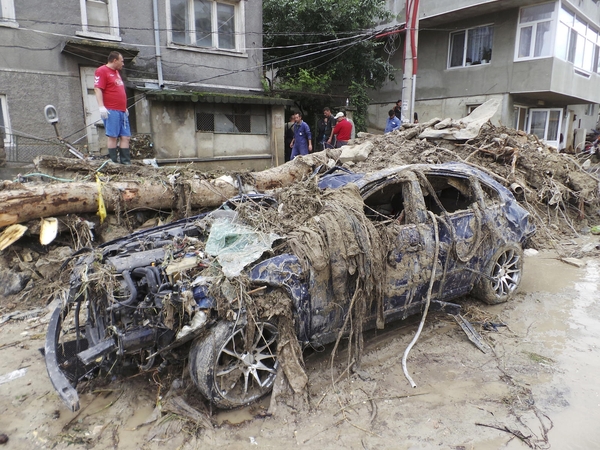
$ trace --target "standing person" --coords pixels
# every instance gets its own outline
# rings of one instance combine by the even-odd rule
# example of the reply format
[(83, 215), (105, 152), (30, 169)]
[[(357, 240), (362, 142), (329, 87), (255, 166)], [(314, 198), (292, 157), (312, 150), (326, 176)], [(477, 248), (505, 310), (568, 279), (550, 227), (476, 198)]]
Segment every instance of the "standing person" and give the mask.
[(388, 133), (394, 130), (399, 128), (401, 124), (400, 119), (397, 118), (393, 109), (391, 109), (388, 114), (389, 116), (387, 120), (387, 123), (384, 132), (384, 134)]
[(347, 144), (351, 137), (353, 127), (351, 123), (347, 120), (343, 112), (338, 112), (335, 117), (336, 121), (336, 125), (332, 131), (329, 139), (326, 143), (331, 144), (334, 136), (336, 136), (335, 148), (339, 148)]
[(327, 141), (336, 122), (333, 116), (329, 107), (325, 107), (323, 111), (324, 117), (319, 120), (317, 127), (318, 134), (317, 139), (317, 147), (320, 152), (326, 148), (332, 148), (331, 144), (327, 144)]
[(291, 160), (291, 154), (292, 150), (291, 145), (294, 138), (295, 116), (294, 114), (291, 114), (288, 121), (285, 126), (284, 133), (284, 152), (285, 156), (284, 158), (286, 163)]
[(302, 119), (302, 113), (296, 113), (295, 117), (294, 138), (291, 145), (292, 149), (291, 158), (292, 159), (299, 155), (306, 155), (310, 152), (312, 152), (312, 137), (311, 132), (309, 127)]
[(401, 124), (406, 123), (408, 122), (403, 115), (402, 110), (402, 101), (401, 99), (397, 100), (397, 101), (393, 111), (394, 111), (396, 117), (400, 120)]
[[(119, 52), (113, 51), (109, 54), (107, 64), (100, 67), (95, 71), (94, 89), (99, 108), (100, 115), (104, 123), (109, 155), (113, 162), (118, 163), (120, 158), (120, 164), (131, 165), (129, 145), (131, 133), (128, 119), (127, 100), (124, 84), (119, 71), (123, 68), (124, 62), (123, 56)], [(117, 152), (117, 142), (119, 138), (119, 156)]]

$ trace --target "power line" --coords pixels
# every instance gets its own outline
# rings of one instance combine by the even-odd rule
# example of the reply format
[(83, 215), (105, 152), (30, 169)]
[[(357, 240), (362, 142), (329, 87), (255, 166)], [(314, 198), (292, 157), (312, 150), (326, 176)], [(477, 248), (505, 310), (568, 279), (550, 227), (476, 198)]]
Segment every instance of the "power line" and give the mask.
[[(279, 32), (270, 32), (266, 33), (263, 31), (248, 31), (230, 32), (227, 34), (240, 35), (254, 35), (263, 36), (266, 34), (276, 36), (323, 36), (330, 35), (334, 36), (347, 35), (352, 35), (358, 32), (356, 31), (322, 32), (308, 32), (289, 30), (291, 31)], [(81, 22), (70, 22), (50, 21), (35, 19), (19, 18), (18, 22), (27, 22), (35, 25), (39, 24), (81, 27)], [(149, 27), (143, 27), (123, 26), (121, 23), (118, 28), (119, 30), (132, 31), (149, 31)], [(174, 29), (171, 27), (164, 28), (158, 27), (158, 31), (167, 32), (171, 31), (182, 32), (191, 32), (192, 30), (188, 28), (178, 29)], [(118, 27), (116, 27), (109, 25), (94, 25), (94, 28), (99, 29), (105, 29), (109, 32)], [(153, 27), (150, 31), (154, 31)]]
[[(221, 70), (225, 72), (196, 80), (178, 83), (178, 87), (185, 87), (223, 77), (256, 70), (285, 62), (284, 66), (278, 69), (283, 69), (295, 67), (321, 59), (326, 58), (324, 62), (315, 67), (319, 67), (339, 58), (353, 47), (374, 38), (377, 32), (353, 31), (355, 32), (336, 33), (337, 36), (345, 33), (346, 37), (306, 43), (295, 44), (287, 46), (280, 46), (257, 48), (252, 50), (277, 50), (296, 49), (292, 53), (269, 60), (259, 64), (241, 69), (232, 70), (225, 67), (210, 66), (202, 64), (176, 63), (163, 59), (163, 63), (169, 70), (183, 65), (214, 70)], [(75, 36), (26, 28), (20, 28), (20, 30), (61, 37), (73, 38)], [(287, 33), (277, 33), (271, 35), (321, 36), (328, 35), (328, 33), (311, 33), (289, 32)], [(127, 67), (125, 72), (145, 74), (149, 71)], [(16, 47), (31, 50), (51, 50), (57, 47), (60, 43), (55, 46), (47, 49), (40, 48), (36, 49), (23, 46), (2, 46), (5, 47)], [(68, 135), (68, 138), (94, 125), (90, 124)], [(140, 101), (149, 94), (156, 92), (164, 92), (160, 89), (144, 92)], [(78, 55), (74, 55), (90, 61), (97, 62), (97, 59), (89, 58)], [(154, 48), (154, 45), (136, 44), (136, 46)], [(154, 59), (155, 55), (138, 57), (142, 59)], [(105, 53), (96, 52), (96, 56), (105, 56)], [(24, 137), (34, 137), (16, 131)], [(263, 34), (261, 33), (244, 33), (247, 34)], [(54, 22), (43, 22), (58, 24)], [(121, 29), (128, 29), (122, 26)], [(171, 48), (165, 46), (161, 48)], [(66, 53), (72, 53), (62, 50)]]

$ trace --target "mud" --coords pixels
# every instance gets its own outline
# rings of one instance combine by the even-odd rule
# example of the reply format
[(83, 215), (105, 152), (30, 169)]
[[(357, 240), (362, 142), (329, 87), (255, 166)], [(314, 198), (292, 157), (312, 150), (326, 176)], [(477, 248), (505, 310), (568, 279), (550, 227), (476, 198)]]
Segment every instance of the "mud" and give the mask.
[(455, 322), (443, 316), (431, 316), (408, 361), (408, 369), (418, 386), (412, 390), (402, 373), (401, 355), (416, 330), (418, 318), (378, 332), (366, 333), (361, 374), (343, 374), (347, 366), (347, 349), (342, 346), (332, 372), (329, 367), (330, 348), (318, 349), (305, 355), (309, 381), (309, 404), (301, 411), (282, 406), (274, 418), (266, 414), (266, 401), (243, 410), (212, 413), (213, 428), (194, 427), (169, 414), (159, 423), (152, 421), (154, 406), (162, 404), (173, 380), (156, 373), (117, 379), (105, 387), (98, 386), (81, 397), (82, 409), (77, 414), (66, 411), (49, 383), (40, 351), (46, 326), (42, 317), (0, 324), (0, 376), (26, 367), (25, 376), (0, 384), (0, 431), (9, 435), (8, 448), (107, 448), (132, 449), (222, 447), (240, 449), (255, 445), (259, 448), (281, 448), (293, 446), (328, 449), (346, 448), (451, 449), (594, 448), (600, 437), (597, 426), (598, 398), (596, 376), (600, 367), (600, 306), (595, 302), (600, 288), (600, 262), (590, 258), (583, 269), (559, 262), (554, 252), (545, 252), (526, 258), (525, 275), (520, 294), (509, 305), (485, 306), (468, 298), (461, 301), (471, 322), (505, 323), (494, 331), (480, 330), (494, 351), (484, 355), (468, 341)]

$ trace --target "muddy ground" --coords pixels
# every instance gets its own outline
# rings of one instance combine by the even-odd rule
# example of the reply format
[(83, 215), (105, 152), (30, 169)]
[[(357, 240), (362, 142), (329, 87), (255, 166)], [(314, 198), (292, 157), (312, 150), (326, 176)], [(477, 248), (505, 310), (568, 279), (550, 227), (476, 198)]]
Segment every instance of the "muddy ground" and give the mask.
[[(472, 345), (450, 316), (431, 315), (408, 360), (408, 369), (418, 386), (413, 390), (402, 373), (401, 355), (417, 329), (419, 317), (382, 331), (367, 333), (361, 376), (355, 373), (332, 384), (328, 348), (306, 353), (310, 406), (297, 411), (281, 406), (274, 417), (267, 414), (268, 399), (249, 409), (225, 412), (213, 411), (210, 420), (193, 425), (170, 414), (159, 421), (152, 421), (155, 404), (165, 405), (173, 378), (154, 373), (115, 379), (104, 387), (99, 385), (81, 396), (81, 411), (71, 414), (56, 396), (48, 379), (41, 352), (45, 330), (45, 317), (8, 321), (0, 325), (0, 432), (9, 436), (6, 448), (21, 449), (44, 448), (145, 449), (174, 448), (286, 448), (293, 447), (328, 449), (346, 448), (357, 449), (393, 448), (398, 449), (518, 449), (522, 448), (595, 449), (600, 439), (597, 419), (600, 408), (600, 394), (595, 380), (600, 367), (600, 305), (596, 302), (600, 288), (600, 263), (597, 258), (584, 259), (586, 265), (580, 268), (557, 261), (555, 252), (547, 251), (526, 258), (524, 279), (520, 294), (509, 304), (486, 306), (468, 298), (461, 300), (467, 316), (473, 321), (507, 325), (480, 331), (494, 350), (485, 354)], [(346, 367), (345, 350), (341, 352), (334, 366), (335, 379)], [(8, 382), (1, 377), (20, 369), (24, 375)], [(600, 244), (600, 237), (590, 236), (586, 244)], [(569, 241), (564, 246), (578, 247), (583, 244)]]

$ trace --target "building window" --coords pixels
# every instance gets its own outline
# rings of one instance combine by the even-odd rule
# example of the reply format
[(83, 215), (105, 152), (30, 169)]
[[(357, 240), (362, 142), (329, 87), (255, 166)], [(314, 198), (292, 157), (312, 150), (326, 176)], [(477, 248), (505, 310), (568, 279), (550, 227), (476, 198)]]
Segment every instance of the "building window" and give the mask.
[(229, 104), (201, 104), (196, 107), (196, 130), (202, 132), (207, 132), (233, 134), (267, 134), (267, 111), (265, 106), (261, 105)]
[(482, 27), (473, 28), (456, 32), (450, 33), (450, 45), (448, 67), (460, 67), (473, 65), (490, 62), (492, 56), (493, 26), (480, 26)]
[(560, 130), (562, 119), (562, 109), (543, 109), (533, 108), (530, 110), (529, 127), (528, 133), (535, 135), (547, 143), (546, 144), (559, 148)]
[(206, 48), (212, 48), (226, 50), (238, 50), (242, 48), (243, 24), (243, 2), (236, 2), (201, 0), (170, 0), (170, 39), (173, 43)]
[(0, 136), (4, 136), (4, 141), (5, 147), (10, 147), (12, 140), (12, 134), (10, 128), (10, 122), (8, 113), (8, 109), (7, 100), (5, 95), (0, 95)]
[(80, 0), (82, 31), (77, 33), (78, 35), (94, 37), (112, 40), (120, 40), (117, 0)]
[(595, 104), (587, 104), (586, 107), (585, 115), (590, 116), (594, 116), (595, 110)]
[(467, 115), (470, 115), (474, 110), (480, 106), (481, 106), (481, 103), (477, 104), (473, 104), (467, 105)]
[(16, 25), (16, 20), (13, 0), (0, 0), (0, 25)]
[(524, 8), (520, 9), (519, 22), (517, 32), (517, 38), (516, 59), (525, 59), (552, 56), (552, 24), (554, 12), (554, 3), (547, 3)]
[(513, 128), (524, 131), (526, 130), (527, 121), (528, 117), (528, 108), (524, 106), (514, 105), (514, 119)]
[(557, 57), (570, 62), (576, 67), (589, 72), (600, 72), (600, 33), (583, 20), (563, 7), (559, 12), (559, 18), (557, 26), (557, 30), (556, 49), (555, 53)]

